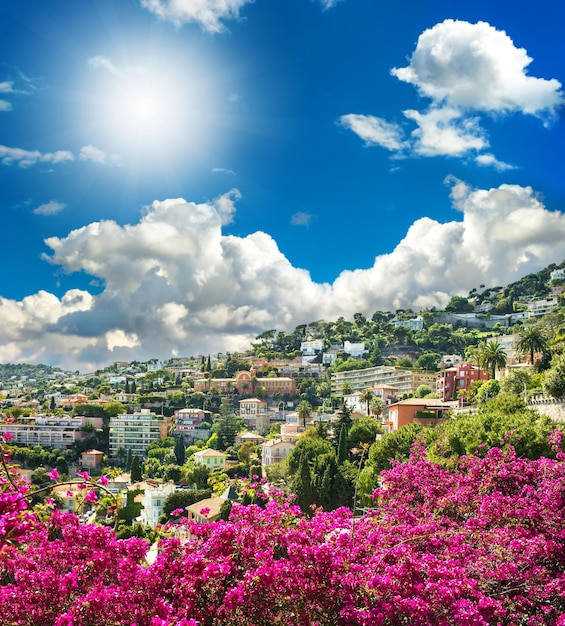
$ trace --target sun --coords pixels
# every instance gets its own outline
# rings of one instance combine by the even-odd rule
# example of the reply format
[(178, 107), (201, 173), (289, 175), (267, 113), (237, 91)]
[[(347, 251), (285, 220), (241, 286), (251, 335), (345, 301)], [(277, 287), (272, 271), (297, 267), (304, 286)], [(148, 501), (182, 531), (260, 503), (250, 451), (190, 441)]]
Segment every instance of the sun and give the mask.
[(175, 134), (181, 131), (186, 122), (185, 111), (181, 105), (180, 89), (174, 82), (164, 77), (143, 75), (118, 82), (107, 94), (105, 113), (105, 122), (111, 133), (125, 145), (146, 146), (158, 143), (165, 145), (175, 140)]
[(169, 153), (191, 138), (195, 139), (200, 134), (199, 121), (206, 112), (206, 95), (198, 86), (202, 78), (172, 64), (137, 67), (126, 69), (107, 61), (103, 64), (98, 61), (98, 72), (89, 86), (91, 97), (85, 110), (84, 125), (95, 138), (89, 138), (89, 143), (110, 147), (112, 151), (121, 155), (134, 154)]

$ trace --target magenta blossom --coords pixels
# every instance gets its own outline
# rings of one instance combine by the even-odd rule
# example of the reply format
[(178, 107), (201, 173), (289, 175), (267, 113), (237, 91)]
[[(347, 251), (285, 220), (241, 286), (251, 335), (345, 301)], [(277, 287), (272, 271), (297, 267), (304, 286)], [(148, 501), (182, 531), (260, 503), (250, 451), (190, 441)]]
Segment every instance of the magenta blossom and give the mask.
[(209, 507), (203, 507), (199, 512), (200, 515), (204, 517), (207, 517), (209, 514), (211, 510)]
[(184, 509), (182, 508), (176, 508), (171, 512), (171, 516), (177, 517), (178, 516), (182, 516), (184, 513)]
[(92, 488), (85, 496), (84, 499), (85, 502), (93, 503), (97, 503), (98, 499), (96, 493)]
[(90, 474), (86, 471), (78, 471), (77, 470), (76, 475), (82, 478), (86, 481), (90, 481), (91, 479)]
[(59, 473), (57, 469), (55, 468), (53, 468), (47, 475), (51, 480), (55, 481), (59, 479)]
[(103, 486), (107, 486), (109, 484), (109, 480), (106, 476), (102, 475), (100, 477), (98, 482)]

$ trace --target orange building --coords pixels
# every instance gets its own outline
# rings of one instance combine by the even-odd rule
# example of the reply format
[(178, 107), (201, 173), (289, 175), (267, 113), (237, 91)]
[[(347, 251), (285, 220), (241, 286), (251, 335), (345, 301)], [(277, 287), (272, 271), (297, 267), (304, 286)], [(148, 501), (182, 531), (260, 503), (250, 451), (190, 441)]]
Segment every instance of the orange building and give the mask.
[(236, 373), (234, 378), (203, 379), (199, 379), (194, 382), (194, 390), (206, 393), (216, 386), (221, 396), (232, 393), (255, 395), (262, 388), (267, 396), (272, 396), (277, 393), (283, 395), (288, 395), (292, 396), (296, 395), (296, 384), (295, 380), (289, 377), (256, 377), (256, 370), (252, 368), (250, 371), (243, 370)]
[(387, 432), (399, 429), (406, 424), (417, 423), (426, 426), (434, 426), (444, 421), (448, 416), (451, 405), (439, 399), (429, 398), (410, 398), (390, 405), (388, 409), (388, 415), (383, 424)]

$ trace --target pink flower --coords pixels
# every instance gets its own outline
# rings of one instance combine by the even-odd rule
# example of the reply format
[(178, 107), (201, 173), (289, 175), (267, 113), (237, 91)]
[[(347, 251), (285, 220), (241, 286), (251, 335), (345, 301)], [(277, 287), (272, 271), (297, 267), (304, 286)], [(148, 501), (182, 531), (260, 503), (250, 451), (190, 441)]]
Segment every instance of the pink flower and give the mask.
[(53, 468), (47, 475), (51, 480), (55, 481), (59, 479), (59, 474), (57, 469), (55, 468)]
[(98, 499), (96, 493), (92, 488), (86, 495), (83, 500), (90, 503), (97, 503)]
[(54, 508), (55, 504), (54, 500), (51, 498), (46, 498), (45, 503), (47, 507)]
[(87, 471), (82, 472), (77, 470), (76, 475), (82, 478), (86, 481), (90, 481), (92, 479)]
[(174, 509), (171, 513), (171, 516), (182, 516), (184, 513), (184, 509), (182, 508), (176, 508), (178, 509)]
[(10, 432), (7, 431), (3, 433), (5, 434), (3, 435), (5, 440), (8, 441), (14, 438), (14, 434), (13, 436)]
[(207, 517), (209, 514), (211, 510), (209, 507), (203, 507), (199, 512), (200, 515), (204, 517)]
[(105, 486), (109, 484), (109, 480), (106, 476), (102, 475), (99, 479), (99, 483), (103, 486)]

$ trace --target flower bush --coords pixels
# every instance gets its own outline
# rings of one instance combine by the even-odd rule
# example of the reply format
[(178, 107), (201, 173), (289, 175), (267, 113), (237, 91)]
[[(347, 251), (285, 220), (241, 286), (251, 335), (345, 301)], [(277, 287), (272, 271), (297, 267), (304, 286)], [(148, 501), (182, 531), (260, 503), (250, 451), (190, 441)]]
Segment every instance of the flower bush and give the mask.
[(374, 510), (355, 520), (346, 508), (304, 516), (281, 492), (272, 492), (264, 507), (235, 505), (228, 520), (201, 525), (182, 519), (183, 534), (177, 525), (164, 527), (156, 560), (147, 561), (147, 542), (137, 539), (118, 540), (113, 530), (91, 524), (81, 525), (76, 516), (55, 511), (43, 522), (27, 509), (24, 484), (5, 479), (0, 482), (0, 624), (16, 626), (143, 626), (282, 625), (289, 626), (380, 625), (565, 625), (565, 463), (557, 434), (553, 440), (558, 459), (519, 459), (512, 448), (490, 450), (486, 455), (462, 457), (452, 472), (426, 460), (423, 451), (416, 445), (409, 463), (397, 463), (382, 475), (382, 486), (374, 494)]

